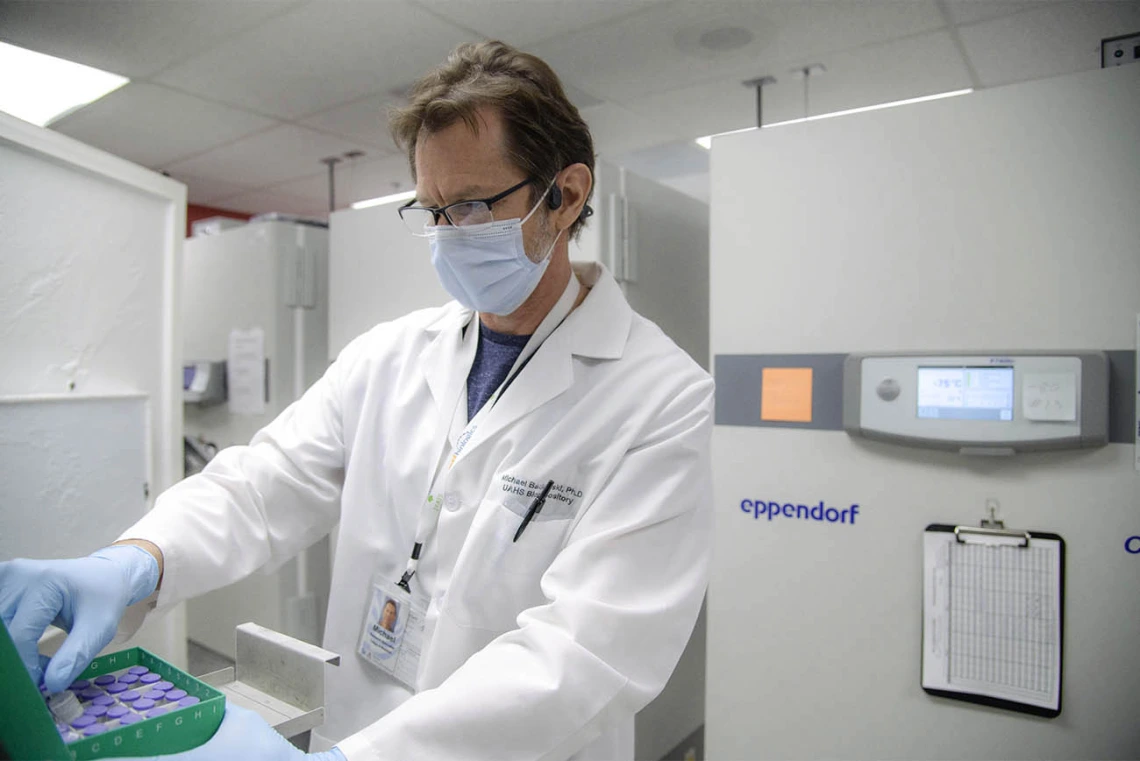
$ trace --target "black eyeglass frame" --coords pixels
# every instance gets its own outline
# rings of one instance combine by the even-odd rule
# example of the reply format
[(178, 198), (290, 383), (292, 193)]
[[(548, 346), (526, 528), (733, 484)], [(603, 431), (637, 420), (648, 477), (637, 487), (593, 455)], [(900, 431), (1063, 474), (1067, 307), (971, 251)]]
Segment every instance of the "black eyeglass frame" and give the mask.
[(505, 198), (526, 186), (539, 182), (534, 178), (528, 178), (515, 185), (491, 197), (479, 199), (468, 199), (449, 204), (442, 207), (433, 207), (415, 206), (413, 199), (398, 209), (399, 216), (403, 220), (405, 210), (426, 211), (432, 213), (434, 223), (438, 226), (440, 216), (444, 217), (450, 225), (457, 226), (448, 213), (448, 209), (462, 205), (481, 202), (487, 206), (488, 210), (492, 209), (493, 204)]

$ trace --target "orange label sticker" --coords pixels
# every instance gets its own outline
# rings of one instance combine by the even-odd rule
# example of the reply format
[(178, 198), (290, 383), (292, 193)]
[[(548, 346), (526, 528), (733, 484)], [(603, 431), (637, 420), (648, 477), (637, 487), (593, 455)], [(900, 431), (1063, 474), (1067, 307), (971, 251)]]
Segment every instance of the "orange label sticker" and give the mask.
[(764, 368), (762, 372), (761, 407), (761, 419), (765, 421), (792, 422), (812, 422), (812, 396), (813, 372), (812, 368)]

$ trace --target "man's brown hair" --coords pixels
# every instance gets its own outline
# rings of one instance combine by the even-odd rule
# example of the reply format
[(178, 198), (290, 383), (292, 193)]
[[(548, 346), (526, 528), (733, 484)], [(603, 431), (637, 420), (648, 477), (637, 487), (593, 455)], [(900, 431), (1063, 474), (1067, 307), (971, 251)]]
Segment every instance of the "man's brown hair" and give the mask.
[[(410, 91), (410, 104), (389, 112), (390, 129), (397, 144), (406, 148), (414, 180), (416, 142), (421, 134), (433, 134), (462, 120), (476, 133), (479, 129), (477, 110), (488, 105), (502, 114), (506, 129), (506, 154), (508, 159), (527, 176), (538, 181), (531, 189), (532, 204), (553, 180), (556, 173), (568, 165), (579, 163), (586, 165), (593, 176), (595, 160), (592, 138), (588, 127), (566, 95), (559, 79), (550, 66), (539, 58), (498, 41), (460, 44), (446, 61), (417, 81)], [(570, 226), (570, 237), (576, 236), (584, 221), (584, 213)]]

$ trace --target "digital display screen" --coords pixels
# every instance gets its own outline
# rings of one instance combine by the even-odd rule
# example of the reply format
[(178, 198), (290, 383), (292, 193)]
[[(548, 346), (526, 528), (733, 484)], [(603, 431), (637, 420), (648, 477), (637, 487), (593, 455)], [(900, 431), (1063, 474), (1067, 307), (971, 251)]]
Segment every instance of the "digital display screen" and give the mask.
[(1013, 420), (1014, 369), (1010, 367), (918, 367), (917, 414), (919, 418), (932, 419), (985, 420), (1008, 421)]

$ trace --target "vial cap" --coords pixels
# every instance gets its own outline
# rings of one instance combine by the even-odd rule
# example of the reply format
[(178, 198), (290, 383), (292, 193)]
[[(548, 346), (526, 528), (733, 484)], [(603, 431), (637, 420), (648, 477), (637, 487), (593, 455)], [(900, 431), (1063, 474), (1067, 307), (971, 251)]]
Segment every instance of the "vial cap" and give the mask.
[(155, 689), (161, 690), (165, 692), (173, 689), (174, 685), (169, 681), (161, 681), (153, 685)]
[(95, 724), (87, 727), (83, 730), (83, 735), (88, 737), (100, 734), (108, 730), (105, 726), (99, 724)]
[(146, 667), (140, 666), (135, 666), (128, 669), (128, 673), (132, 675), (142, 676), (150, 672)]
[(143, 698), (158, 701), (165, 699), (166, 694), (163, 690), (153, 689), (143, 693)]
[(107, 709), (107, 717), (111, 719), (118, 719), (129, 713), (129, 709), (122, 705), (115, 705)]
[(139, 675), (131, 673), (127, 673), (120, 676), (118, 682), (129, 685), (137, 683), (139, 680)]
[(96, 706), (112, 706), (115, 702), (114, 698), (109, 695), (104, 694), (96, 697), (90, 702)]
[(167, 700), (176, 702), (181, 700), (187, 696), (187, 694), (184, 690), (178, 689), (174, 689), (166, 692), (166, 698)]
[(192, 696), (188, 696), (177, 701), (180, 707), (186, 707), (195, 705), (199, 703), (200, 699), (196, 697)]
[(103, 717), (107, 714), (108, 708), (105, 706), (92, 706), (84, 711), (85, 715), (97, 718)]
[(127, 713), (120, 718), (119, 722), (121, 726), (126, 726), (140, 722), (143, 719), (134, 713)]
[(155, 706), (155, 700), (143, 697), (134, 702), (132, 708), (136, 711), (145, 711), (151, 709)]
[(85, 714), (71, 722), (71, 726), (76, 729), (82, 729), (90, 726), (96, 722), (96, 718)]
[(154, 673), (148, 673), (140, 676), (140, 682), (144, 684), (150, 685), (160, 681), (162, 676)]
[(140, 697), (140, 692), (136, 690), (129, 690), (118, 695), (120, 702), (127, 702), (127, 703), (138, 700)]
[(112, 695), (116, 695), (125, 692), (129, 686), (121, 682), (116, 682), (109, 685), (105, 688), (107, 693)]
[(102, 690), (96, 687), (89, 687), (79, 692), (79, 697), (86, 701), (93, 699), (105, 693)]
[(99, 676), (94, 679), (94, 684), (98, 686), (105, 686), (114, 683), (116, 680), (115, 676), (111, 674), (105, 674)]

